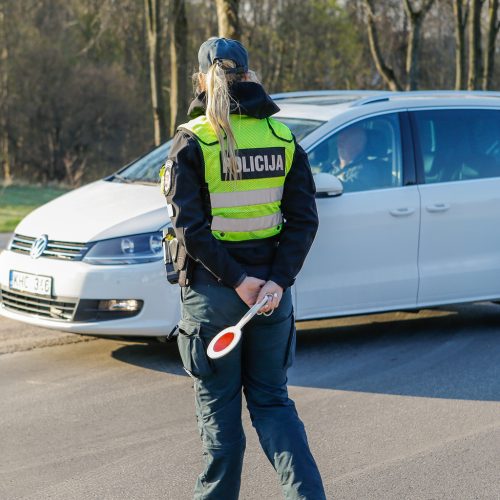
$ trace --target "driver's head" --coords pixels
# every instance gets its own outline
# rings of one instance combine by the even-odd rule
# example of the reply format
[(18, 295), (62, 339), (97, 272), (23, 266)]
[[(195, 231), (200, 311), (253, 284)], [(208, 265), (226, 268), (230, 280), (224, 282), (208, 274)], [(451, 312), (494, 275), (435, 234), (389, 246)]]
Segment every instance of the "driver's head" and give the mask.
[(339, 159), (344, 163), (349, 163), (355, 159), (364, 149), (366, 145), (367, 139), (366, 131), (360, 126), (355, 125), (347, 128), (339, 133), (337, 144)]

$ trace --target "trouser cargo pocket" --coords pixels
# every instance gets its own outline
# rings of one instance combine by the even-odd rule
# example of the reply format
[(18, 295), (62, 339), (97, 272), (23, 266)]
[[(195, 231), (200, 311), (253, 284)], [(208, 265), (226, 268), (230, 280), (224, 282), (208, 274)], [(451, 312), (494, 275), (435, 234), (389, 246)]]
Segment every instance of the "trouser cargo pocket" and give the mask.
[(211, 374), (213, 370), (206, 352), (206, 347), (204, 342), (200, 335), (200, 323), (191, 320), (181, 319), (178, 325), (179, 331), (177, 339), (178, 347), (184, 370), (193, 377), (198, 378), (206, 377)]

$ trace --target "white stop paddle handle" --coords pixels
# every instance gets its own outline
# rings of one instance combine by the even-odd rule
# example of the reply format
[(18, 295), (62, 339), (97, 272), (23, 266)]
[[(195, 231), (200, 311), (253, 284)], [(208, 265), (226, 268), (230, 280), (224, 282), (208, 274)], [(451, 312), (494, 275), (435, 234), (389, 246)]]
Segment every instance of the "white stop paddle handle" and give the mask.
[(234, 328), (239, 329), (240, 329), (248, 323), (255, 315), (268, 301), (270, 297), (271, 296), (267, 295), (258, 303), (257, 303), (249, 309), (249, 310), (241, 319), (235, 326)]
[[(235, 326), (226, 328), (220, 332), (212, 339), (207, 348), (207, 355), (212, 359), (217, 359), (224, 356), (234, 349), (241, 339), (242, 329), (269, 300), (270, 296), (266, 295), (261, 301), (252, 306)], [(226, 341), (222, 338), (227, 336)], [(221, 346), (218, 345), (220, 342)]]

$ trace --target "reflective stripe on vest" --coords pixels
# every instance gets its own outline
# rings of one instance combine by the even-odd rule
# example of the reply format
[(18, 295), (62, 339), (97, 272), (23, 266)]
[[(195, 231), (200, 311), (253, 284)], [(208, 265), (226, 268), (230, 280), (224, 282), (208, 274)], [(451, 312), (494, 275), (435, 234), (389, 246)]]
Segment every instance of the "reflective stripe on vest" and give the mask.
[(230, 179), (222, 164), (220, 144), (205, 114), (178, 127), (188, 131), (196, 140), (203, 155), (204, 167), (204, 178), (209, 192), (212, 218), (211, 229), (213, 236), (218, 239), (228, 241), (241, 241), (271, 237), (279, 234), (282, 228), (281, 199), (283, 194), (285, 179), (291, 167), (295, 150), (295, 143), (290, 129), (282, 123), (272, 118), (260, 119), (238, 114), (231, 114), (230, 119), (236, 143), (236, 158), (238, 166), (238, 179)]
[(213, 231), (230, 232), (252, 232), (271, 228), (281, 224), (283, 219), (281, 212), (278, 212), (273, 214), (261, 217), (247, 218), (230, 218), (215, 216), (213, 218), (211, 226)]
[(283, 187), (279, 187), (275, 188), (267, 188), (255, 190), (239, 192), (210, 193), (210, 200), (212, 208), (218, 208), (242, 206), (252, 205), (256, 205), (280, 201), (283, 193)]

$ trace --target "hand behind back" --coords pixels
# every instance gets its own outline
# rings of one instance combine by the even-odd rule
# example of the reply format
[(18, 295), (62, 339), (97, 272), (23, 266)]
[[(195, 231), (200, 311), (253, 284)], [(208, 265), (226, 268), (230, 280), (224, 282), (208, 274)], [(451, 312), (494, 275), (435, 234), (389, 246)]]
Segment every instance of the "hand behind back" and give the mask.
[(278, 307), (280, 303), (284, 291), (282, 287), (273, 281), (269, 279), (265, 284), (260, 290), (259, 294), (257, 298), (257, 302), (261, 301), (265, 295), (270, 295), (271, 299), (260, 309), (259, 313), (268, 313)]
[(253, 277), (247, 276), (239, 286), (235, 290), (240, 298), (249, 308), (253, 306), (256, 302), (262, 287), (263, 287), (266, 282), (263, 280)]

